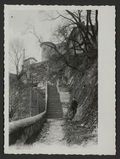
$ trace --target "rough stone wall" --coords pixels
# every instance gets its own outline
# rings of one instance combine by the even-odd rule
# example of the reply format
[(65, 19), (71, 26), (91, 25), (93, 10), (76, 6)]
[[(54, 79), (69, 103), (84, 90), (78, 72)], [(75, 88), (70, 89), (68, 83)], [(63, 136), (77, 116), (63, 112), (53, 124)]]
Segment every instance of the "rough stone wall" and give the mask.
[(15, 144), (16, 142), (23, 143), (29, 143), (31, 140), (32, 142), (32, 140), (37, 133), (40, 132), (41, 129), (46, 119), (46, 112), (45, 112), (43, 113), (42, 113), (39, 115), (29, 118), (24, 119), (17, 121), (11, 122), (9, 126), (9, 144), (12, 145), (10, 144)]
[(91, 131), (95, 127), (97, 126), (98, 114), (98, 77), (97, 64), (97, 60), (95, 60), (91, 66), (87, 69), (86, 70), (82, 76), (80, 76), (77, 74), (75, 75), (73, 79), (73, 83), (72, 87), (73, 87), (72, 91), (71, 100), (74, 95), (77, 98), (78, 102), (78, 109), (76, 115), (74, 119), (75, 120), (81, 121), (81, 124), (85, 125), (91, 128)]
[(45, 90), (41, 90), (38, 88), (32, 88), (31, 93), (31, 116), (33, 116), (43, 112), (45, 109)]

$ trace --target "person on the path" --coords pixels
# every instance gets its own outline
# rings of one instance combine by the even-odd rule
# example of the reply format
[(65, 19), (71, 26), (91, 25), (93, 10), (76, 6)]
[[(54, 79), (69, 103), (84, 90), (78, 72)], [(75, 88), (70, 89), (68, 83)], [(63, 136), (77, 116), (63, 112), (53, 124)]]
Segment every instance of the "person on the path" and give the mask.
[(74, 117), (77, 111), (78, 103), (76, 99), (74, 98), (76, 97), (74, 97), (71, 103), (70, 110), (69, 111), (70, 115), (69, 113), (69, 118), (71, 121)]

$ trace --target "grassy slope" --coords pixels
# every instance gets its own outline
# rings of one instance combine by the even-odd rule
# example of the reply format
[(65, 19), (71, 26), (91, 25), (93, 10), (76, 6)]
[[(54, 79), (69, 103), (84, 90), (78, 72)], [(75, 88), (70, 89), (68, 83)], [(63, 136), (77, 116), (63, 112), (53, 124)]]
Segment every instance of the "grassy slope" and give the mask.
[[(20, 80), (15, 79), (17, 80), (15, 80), (10, 83), (9, 98), (9, 106), (10, 110), (9, 108), (10, 116), (10, 121), (22, 119), (30, 116), (30, 86), (26, 84), (26, 85), (21, 82), (20, 81)], [(31, 97), (32, 103), (33, 105), (38, 103), (39, 107), (40, 107), (39, 110), (38, 115), (39, 113), (44, 111), (44, 95), (39, 89), (38, 91), (38, 95), (39, 97), (37, 102), (36, 95), (36, 90), (33, 90), (32, 88), (32, 93)], [(14, 111), (11, 111), (11, 107), (12, 109)], [(33, 113), (36, 115), (38, 114)]]
[(78, 101), (78, 107), (77, 112), (72, 122), (68, 121), (66, 121), (65, 125), (65, 137), (69, 145), (70, 144), (78, 144), (87, 143), (87, 142), (92, 140), (97, 141), (97, 132), (98, 114), (98, 104), (97, 95), (98, 97), (97, 90), (98, 85), (97, 82), (97, 61), (95, 60), (89, 67), (85, 69), (84, 74), (80, 75), (79, 73), (75, 73), (73, 76), (72, 89), (71, 94), (71, 100), (73, 96), (77, 96), (76, 97)]

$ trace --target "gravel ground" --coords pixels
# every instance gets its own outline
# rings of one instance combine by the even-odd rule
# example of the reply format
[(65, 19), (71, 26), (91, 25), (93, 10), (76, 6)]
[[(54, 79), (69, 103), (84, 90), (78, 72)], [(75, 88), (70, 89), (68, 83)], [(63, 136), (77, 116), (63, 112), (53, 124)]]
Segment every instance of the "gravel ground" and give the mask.
[[(91, 140), (92, 139), (93, 144), (97, 143), (97, 137), (94, 137), (94, 135), (90, 133), (89, 132), (86, 127), (82, 126), (79, 122), (74, 122), (66, 121), (66, 116), (69, 104), (68, 101), (66, 104), (65, 100), (67, 99), (63, 100), (65, 96), (64, 97), (62, 93), (61, 99), (65, 102), (63, 102), (63, 119), (47, 119), (47, 121), (44, 125), (42, 130), (37, 137), (34, 143), (27, 146), (38, 147), (42, 147), (51, 145), (51, 146), (55, 147), (55, 145), (66, 146), (78, 145), (83, 145), (83, 146), (87, 144), (89, 139)], [(19, 148), (22, 146), (24, 147), (26, 145), (15, 145)]]
[(63, 128), (64, 124), (64, 120), (62, 119), (48, 119), (44, 126), (43, 130), (41, 132), (37, 138), (35, 144), (39, 144), (43, 143), (48, 145), (55, 144), (65, 144), (64, 136), (65, 136)]

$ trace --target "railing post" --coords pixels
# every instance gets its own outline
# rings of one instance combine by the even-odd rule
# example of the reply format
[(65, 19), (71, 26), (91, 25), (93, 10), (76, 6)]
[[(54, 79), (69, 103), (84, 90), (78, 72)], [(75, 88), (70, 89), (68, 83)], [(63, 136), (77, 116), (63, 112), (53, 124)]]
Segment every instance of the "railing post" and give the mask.
[(30, 116), (31, 118), (31, 111), (32, 99), (32, 89), (30, 85), (30, 99), (29, 103), (30, 101), (29, 106), (29, 110)]
[(45, 110), (47, 113), (47, 109), (48, 99), (48, 84), (46, 80), (45, 94)]

